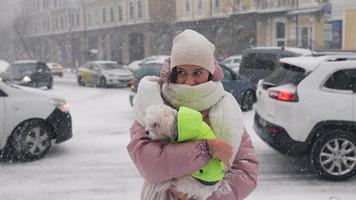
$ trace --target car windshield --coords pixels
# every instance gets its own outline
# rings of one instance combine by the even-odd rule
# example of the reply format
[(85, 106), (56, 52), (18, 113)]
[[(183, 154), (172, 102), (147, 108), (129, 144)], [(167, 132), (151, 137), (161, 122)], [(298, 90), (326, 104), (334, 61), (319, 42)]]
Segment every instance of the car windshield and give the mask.
[(249, 53), (243, 57), (241, 64), (241, 68), (267, 69), (273, 69), (275, 64), (276, 59), (276, 55), (263, 53)]
[(263, 82), (264, 85), (277, 86), (278, 86), (290, 83), (297, 85), (299, 84), (301, 80), (303, 80), (306, 76), (307, 75), (304, 69), (293, 65), (287, 64), (282, 64), (281, 62), (281, 67), (279, 67), (276, 71), (266, 78)]
[(123, 66), (117, 63), (102, 63), (98, 64), (100, 65), (102, 69), (107, 70), (122, 69), (123, 69)]
[(36, 64), (34, 63), (14, 63), (16, 64), (11, 64), (5, 71), (5, 72), (12, 73), (22, 73), (27, 71), (31, 72), (35, 70)]

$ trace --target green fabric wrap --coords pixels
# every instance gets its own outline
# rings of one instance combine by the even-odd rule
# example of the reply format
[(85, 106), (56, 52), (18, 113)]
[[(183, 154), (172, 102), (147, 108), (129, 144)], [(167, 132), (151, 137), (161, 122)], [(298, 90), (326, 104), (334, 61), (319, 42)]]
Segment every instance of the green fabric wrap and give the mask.
[[(202, 114), (199, 112), (190, 108), (183, 106), (179, 108), (178, 115), (178, 136), (177, 141), (180, 142), (199, 140), (210, 140), (216, 138), (214, 133), (211, 129), (208, 124), (206, 124), (203, 120)], [(197, 179), (207, 183), (216, 182), (222, 180), (224, 176), (224, 163), (219, 159), (214, 157), (205, 164), (203, 168), (197, 171), (192, 173), (192, 176)]]

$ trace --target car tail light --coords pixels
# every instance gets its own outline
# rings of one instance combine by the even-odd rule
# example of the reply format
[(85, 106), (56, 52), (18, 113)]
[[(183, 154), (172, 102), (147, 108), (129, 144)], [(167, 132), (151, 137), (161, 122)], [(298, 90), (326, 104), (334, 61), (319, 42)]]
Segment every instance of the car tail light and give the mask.
[(270, 134), (275, 136), (280, 134), (282, 131), (279, 127), (271, 127), (270, 126), (269, 131)]
[(137, 86), (137, 81), (134, 79), (132, 79), (130, 83), (130, 87), (132, 91), (136, 91), (135, 90)]
[(269, 97), (273, 99), (275, 99), (281, 101), (292, 102), (296, 102), (298, 101), (298, 97), (296, 92), (285, 91), (281, 90), (269, 90), (268, 93)]

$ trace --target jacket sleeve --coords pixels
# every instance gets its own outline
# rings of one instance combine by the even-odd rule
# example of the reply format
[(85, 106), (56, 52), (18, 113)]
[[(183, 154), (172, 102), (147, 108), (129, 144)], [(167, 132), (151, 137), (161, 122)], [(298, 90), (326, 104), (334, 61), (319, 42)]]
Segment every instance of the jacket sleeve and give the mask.
[(241, 144), (237, 153), (231, 169), (226, 175), (225, 178), (229, 184), (232, 190), (233, 191), (226, 195), (219, 195), (218, 192), (213, 194), (208, 200), (241, 200), (245, 198), (254, 190), (257, 185), (257, 180), (259, 165), (250, 137), (245, 130), (242, 139)]
[(144, 127), (135, 121), (130, 130), (131, 132), (131, 139), (127, 147), (131, 159), (140, 173), (145, 179), (147, 181), (153, 183), (158, 183), (189, 174), (201, 168), (210, 158), (206, 149), (205, 143), (202, 141), (187, 142), (183, 143), (167, 144), (160, 141), (153, 141), (144, 134)]

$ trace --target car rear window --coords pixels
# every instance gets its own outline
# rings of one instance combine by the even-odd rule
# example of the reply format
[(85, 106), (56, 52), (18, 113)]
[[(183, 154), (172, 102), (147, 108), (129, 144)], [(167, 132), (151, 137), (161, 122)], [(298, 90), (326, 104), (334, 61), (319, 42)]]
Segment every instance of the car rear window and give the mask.
[(161, 69), (163, 65), (163, 64), (152, 63), (150, 64), (144, 64), (140, 69), (136, 71), (135, 76), (136, 78), (140, 79), (147, 75), (152, 76), (159, 76), (160, 74)]
[(28, 71), (30, 72), (34, 71), (37, 65), (36, 63), (14, 63), (16, 64), (11, 64), (6, 70), (6, 72), (21, 73)]
[(282, 63), (279, 64), (282, 66), (275, 71), (263, 81), (263, 87), (264, 89), (268, 89), (270, 87), (274, 87), (284, 85), (289, 83), (293, 84), (297, 86), (307, 75), (306, 71), (302, 68), (293, 65)]
[(276, 54), (256, 53), (249, 53), (245, 55), (244, 55), (242, 59), (240, 68), (253, 69), (263, 69), (274, 70), (277, 57), (277, 55)]

